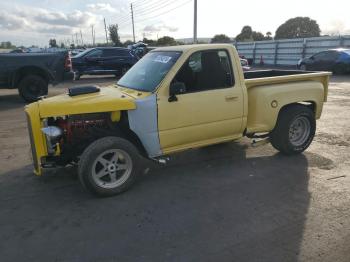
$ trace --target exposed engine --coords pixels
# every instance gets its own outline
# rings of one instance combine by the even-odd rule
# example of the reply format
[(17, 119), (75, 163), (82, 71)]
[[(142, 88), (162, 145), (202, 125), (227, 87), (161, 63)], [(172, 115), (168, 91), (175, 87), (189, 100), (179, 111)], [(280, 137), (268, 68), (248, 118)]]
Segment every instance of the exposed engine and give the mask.
[[(122, 125), (121, 120), (113, 123), (110, 113), (96, 113), (92, 114), (84, 114), (59, 117), (49, 118), (47, 124), (49, 128), (46, 132), (61, 131), (61, 135), (57, 135), (57, 138), (52, 138), (52, 134), (48, 141), (49, 151), (56, 152), (58, 143), (61, 154), (57, 157), (52, 154), (47, 160), (49, 162), (51, 161), (58, 165), (62, 165), (63, 166), (69, 163), (77, 162), (78, 158), (88, 145), (97, 139), (107, 136), (120, 135), (122, 131)], [(58, 130), (54, 130), (54, 127), (58, 127)]]
[(75, 144), (87, 139), (93, 134), (93, 132), (98, 134), (98, 130), (106, 130), (111, 126), (111, 121), (108, 114), (104, 113), (99, 114), (72, 115), (65, 118), (56, 118), (55, 124), (63, 130), (64, 134), (62, 139), (64, 140), (59, 142), (61, 143)]

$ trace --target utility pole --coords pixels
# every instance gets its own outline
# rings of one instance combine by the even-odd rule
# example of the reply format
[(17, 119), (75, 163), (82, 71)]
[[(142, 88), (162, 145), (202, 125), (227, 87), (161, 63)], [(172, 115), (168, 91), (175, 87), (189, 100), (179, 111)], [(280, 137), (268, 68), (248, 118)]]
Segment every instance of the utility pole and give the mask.
[(194, 0), (194, 25), (193, 40), (194, 44), (198, 43), (197, 42), (197, 0)]
[(80, 35), (82, 46), (84, 45), (82, 33), (81, 28), (80, 30)]
[(108, 39), (107, 32), (106, 21), (104, 17), (104, 25), (105, 29), (106, 41), (107, 45), (108, 43)]
[(92, 44), (94, 48), (95, 45), (94, 32), (94, 25), (91, 25), (92, 31)]
[(131, 2), (131, 14), (132, 22), (133, 36), (133, 41), (135, 44), (135, 36), (134, 21), (133, 6)]

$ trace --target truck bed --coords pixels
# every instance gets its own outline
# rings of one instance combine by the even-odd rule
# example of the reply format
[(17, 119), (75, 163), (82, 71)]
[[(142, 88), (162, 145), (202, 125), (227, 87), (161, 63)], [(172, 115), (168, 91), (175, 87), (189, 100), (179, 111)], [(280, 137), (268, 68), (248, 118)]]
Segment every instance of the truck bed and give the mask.
[(324, 87), (324, 101), (327, 101), (328, 89), (329, 77), (333, 74), (330, 72), (316, 72), (312, 71), (290, 70), (258, 70), (254, 71), (250, 71), (244, 72), (245, 84), (248, 90), (253, 87), (264, 86), (268, 85), (289, 83), (293, 82), (312, 81), (321, 82)]
[[(321, 116), (323, 104), (327, 100), (328, 86), (329, 79), (331, 72), (316, 72), (293, 70), (261, 70), (259, 71), (252, 71), (244, 72), (245, 82), (247, 88), (248, 98), (248, 104), (247, 133), (271, 132), (276, 122), (279, 110), (279, 105), (287, 104), (294, 101), (295, 103), (300, 102), (313, 103), (315, 112), (316, 120)], [(276, 102), (276, 107), (271, 106), (272, 101)]]

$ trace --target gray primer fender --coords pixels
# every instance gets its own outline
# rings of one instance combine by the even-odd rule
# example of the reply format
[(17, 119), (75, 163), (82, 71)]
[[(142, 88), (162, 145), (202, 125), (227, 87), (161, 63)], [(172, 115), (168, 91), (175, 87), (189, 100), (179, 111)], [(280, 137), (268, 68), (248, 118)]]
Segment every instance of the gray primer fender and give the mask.
[(132, 131), (135, 132), (141, 141), (148, 154), (149, 157), (154, 157), (162, 155), (159, 138), (158, 128), (157, 109), (157, 105), (156, 94), (154, 94), (142, 99), (135, 99), (136, 106), (136, 110), (129, 110), (128, 113), (129, 125)]

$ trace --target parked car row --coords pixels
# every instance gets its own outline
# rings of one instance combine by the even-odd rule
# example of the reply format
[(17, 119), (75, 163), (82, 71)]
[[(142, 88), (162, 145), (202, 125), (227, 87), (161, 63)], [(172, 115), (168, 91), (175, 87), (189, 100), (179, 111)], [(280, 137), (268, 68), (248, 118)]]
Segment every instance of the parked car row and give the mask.
[(131, 50), (126, 48), (110, 47), (100, 47), (86, 50), (78, 54), (72, 58), (73, 71), (75, 72), (75, 79), (78, 80), (81, 76), (86, 75), (112, 75), (121, 76), (127, 72), (139, 59), (137, 55)]

